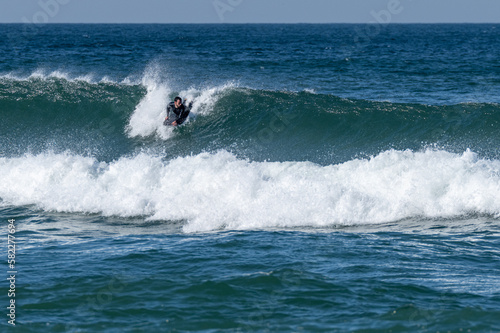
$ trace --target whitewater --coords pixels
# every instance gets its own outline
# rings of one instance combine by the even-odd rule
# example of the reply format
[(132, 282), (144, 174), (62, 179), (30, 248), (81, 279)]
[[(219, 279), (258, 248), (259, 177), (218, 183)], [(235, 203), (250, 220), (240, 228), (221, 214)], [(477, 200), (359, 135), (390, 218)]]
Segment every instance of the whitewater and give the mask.
[(100, 162), (94, 158), (63, 154), (47, 154), (0, 159), (0, 195), (3, 199), (2, 205), (34, 205), (43, 210), (73, 213), (98, 213), (107, 216), (143, 216), (148, 220), (187, 221), (182, 230), (189, 232), (229, 229), (316, 227), (392, 222), (410, 218), (460, 218), (479, 215), (500, 216), (500, 204), (497, 199), (500, 194), (500, 161), (480, 159), (471, 150), (459, 155), (442, 151), (428, 150), (423, 152), (399, 151), (388, 151), (368, 159), (359, 159), (337, 165), (321, 166), (306, 162), (253, 162), (236, 158), (233, 154), (223, 151), (176, 158), (166, 162), (161, 157), (142, 154), (132, 157), (124, 157), (112, 163)]

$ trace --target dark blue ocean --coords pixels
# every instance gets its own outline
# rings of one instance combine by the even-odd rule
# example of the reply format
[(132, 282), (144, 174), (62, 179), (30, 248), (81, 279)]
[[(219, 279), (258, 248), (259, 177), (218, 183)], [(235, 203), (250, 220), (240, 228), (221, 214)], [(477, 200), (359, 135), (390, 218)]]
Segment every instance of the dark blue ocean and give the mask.
[[(46, 332), (500, 332), (500, 25), (149, 25), (4, 25), (0, 25), (0, 206), (3, 281), (0, 285), (0, 331)], [(177, 95), (194, 103), (189, 118), (181, 127), (163, 127), (166, 106)]]

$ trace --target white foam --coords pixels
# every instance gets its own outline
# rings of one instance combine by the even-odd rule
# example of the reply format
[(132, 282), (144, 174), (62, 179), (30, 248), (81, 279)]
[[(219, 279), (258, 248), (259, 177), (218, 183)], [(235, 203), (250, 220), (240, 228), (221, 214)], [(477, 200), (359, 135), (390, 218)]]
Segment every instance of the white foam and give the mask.
[(34, 72), (28, 77), (26, 78), (27, 80), (34, 79), (46, 80), (49, 79), (56, 79), (65, 80), (71, 82), (75, 82), (82, 81), (91, 84), (96, 82), (93, 74), (79, 75), (75, 76), (63, 71), (57, 70), (51, 72), (47, 72), (47, 70), (39, 69)]
[(191, 111), (194, 115), (205, 115), (213, 111), (213, 107), (217, 100), (223, 96), (227, 92), (236, 87), (235, 82), (229, 82), (220, 86), (212, 87), (208, 87), (201, 89), (190, 88), (190, 89), (181, 92), (178, 94), (189, 101), (195, 101), (195, 102)]
[[(163, 139), (170, 139), (173, 135), (173, 128), (169, 127), (163, 126), (163, 121), (166, 115), (166, 107), (170, 101), (169, 97), (173, 92), (168, 83), (162, 76), (159, 65), (152, 63), (146, 70), (141, 84), (147, 88), (147, 93), (136, 107), (129, 121), (127, 128), (127, 132), (130, 137), (145, 137), (155, 135)], [(223, 85), (201, 89), (191, 88), (177, 93), (182, 98), (194, 102), (188, 120), (196, 118), (197, 115), (205, 115), (213, 110), (213, 106), (223, 93), (234, 86), (233, 82)]]
[[(27, 75), (12, 72), (1, 75), (0, 74), (0, 78), (17, 81), (42, 80), (46, 80), (57, 79), (64, 80), (70, 82), (85, 82), (91, 84), (105, 83), (114, 84), (128, 84), (126, 83), (120, 83), (111, 79), (110, 77), (104, 76), (100, 78), (93, 73), (83, 74), (73, 74), (60, 70), (48, 71), (44, 69), (38, 69)], [(128, 85), (132, 85), (130, 82)], [(138, 83), (134, 84), (137, 85)]]
[(467, 151), (460, 155), (439, 151), (428, 150), (424, 152), (388, 151), (370, 159), (357, 159), (337, 165), (321, 166), (308, 162), (253, 162), (239, 159), (224, 150), (214, 154), (205, 153), (194, 156), (180, 157), (165, 163), (161, 158), (142, 153), (134, 157), (124, 157), (112, 163), (100, 162), (92, 158), (66, 154), (45, 153), (40, 155), (15, 158), (0, 158), (0, 196), (4, 204), (21, 205), (35, 204), (42, 209), (63, 212), (99, 213), (108, 216), (142, 216), (154, 220), (185, 220), (184, 231), (193, 232), (223, 229), (253, 229), (277, 227), (348, 225), (379, 223), (414, 217), (454, 217), (466, 214), (490, 214), (500, 218), (500, 161), (478, 159), (474, 153)]
[(173, 129), (163, 126), (163, 120), (166, 115), (165, 111), (169, 98), (170, 90), (167, 84), (160, 82), (154, 77), (150, 77), (146, 75), (143, 79), (143, 84), (147, 89), (147, 93), (136, 107), (129, 121), (127, 128), (128, 135), (131, 137), (136, 137), (138, 136), (145, 137), (156, 134), (165, 139), (170, 138)]

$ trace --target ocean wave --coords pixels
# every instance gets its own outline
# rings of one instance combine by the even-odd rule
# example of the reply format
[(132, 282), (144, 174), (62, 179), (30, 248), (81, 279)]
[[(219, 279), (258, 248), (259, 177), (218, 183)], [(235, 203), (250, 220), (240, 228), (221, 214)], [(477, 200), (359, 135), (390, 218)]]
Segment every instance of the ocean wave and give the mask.
[[(0, 78), (0, 139), (8, 133), (8, 139), (0, 140), (0, 153), (4, 155), (45, 151), (50, 136), (50, 146), (58, 151), (69, 150), (80, 153), (87, 138), (102, 138), (97, 148), (91, 148), (91, 155), (97, 150), (107, 151), (119, 141), (129, 146), (128, 140), (152, 146), (168, 146), (179, 155), (224, 149), (258, 160), (307, 160), (325, 164), (332, 155), (338, 156), (337, 162), (346, 161), (360, 155), (373, 155), (392, 148), (417, 150), (434, 145), (456, 152), (470, 148), (487, 157), (498, 158), (500, 115), (500, 105), (490, 103), (467, 103), (452, 105), (429, 105), (406, 103), (378, 102), (360, 99), (350, 99), (308, 91), (296, 92), (261, 90), (238, 86), (235, 82), (174, 90), (169, 82), (169, 76), (151, 64), (135, 84), (123, 84), (115, 81), (95, 80), (86, 75), (80, 80), (63, 72), (33, 73), (25, 79)], [(168, 128), (162, 125), (167, 104), (177, 95), (194, 102), (190, 118), (181, 129)]]
[(92, 213), (119, 217), (142, 216), (148, 220), (184, 221), (183, 231), (188, 232), (218, 230), (307, 227), (320, 227), (382, 223), (415, 217), (432, 218), (447, 218), (478, 214), (500, 217), (500, 161), (479, 158), (474, 152), (466, 151), (461, 154), (429, 149), (417, 152), (389, 150), (368, 159), (356, 159), (343, 163), (323, 166), (309, 162), (254, 162), (238, 158), (229, 152), (205, 153), (166, 161), (160, 157), (144, 153), (107, 163), (93, 158), (70, 154), (47, 153), (13, 158), (0, 158), (0, 196), (3, 205), (33, 205), (46, 211)]

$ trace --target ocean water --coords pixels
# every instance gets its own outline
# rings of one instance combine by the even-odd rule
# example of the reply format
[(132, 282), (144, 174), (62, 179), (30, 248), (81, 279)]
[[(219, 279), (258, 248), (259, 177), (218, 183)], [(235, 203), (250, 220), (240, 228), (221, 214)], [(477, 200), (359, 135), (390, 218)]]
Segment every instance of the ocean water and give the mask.
[[(0, 216), (4, 257), (0, 330), (25, 332), (500, 332), (500, 25), (42, 25), (4, 25), (0, 25)], [(162, 126), (166, 105), (177, 95), (195, 102), (188, 122), (176, 129)]]

